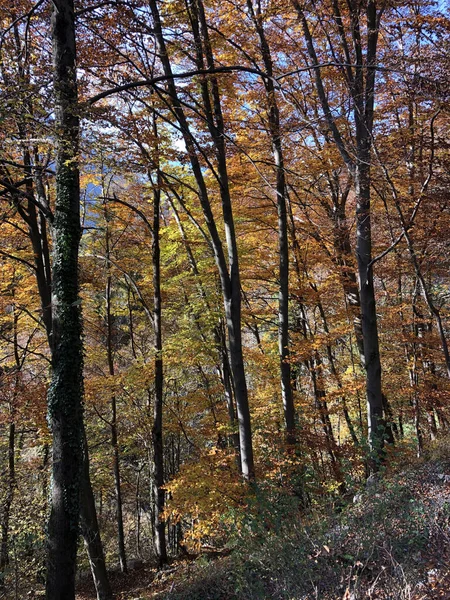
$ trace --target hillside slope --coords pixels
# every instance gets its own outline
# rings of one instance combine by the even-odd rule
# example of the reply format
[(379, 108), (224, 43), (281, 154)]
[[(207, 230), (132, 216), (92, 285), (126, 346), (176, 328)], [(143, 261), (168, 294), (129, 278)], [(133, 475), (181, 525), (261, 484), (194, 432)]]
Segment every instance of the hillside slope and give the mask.
[[(326, 513), (325, 508), (314, 511), (306, 517), (287, 513), (280, 525), (272, 524), (263, 516), (260, 529), (254, 527), (236, 537), (230, 555), (217, 558), (204, 553), (194, 561), (175, 561), (164, 571), (158, 572), (150, 567), (143, 567), (126, 578), (116, 575), (113, 582), (119, 598), (130, 600), (156, 598), (160, 600), (252, 600), (263, 599), (286, 600), (358, 600), (364, 598), (400, 600), (450, 599), (450, 452), (442, 441), (429, 458), (387, 473), (381, 480), (372, 481), (345, 506)], [(87, 591), (79, 595), (79, 600), (93, 598)]]

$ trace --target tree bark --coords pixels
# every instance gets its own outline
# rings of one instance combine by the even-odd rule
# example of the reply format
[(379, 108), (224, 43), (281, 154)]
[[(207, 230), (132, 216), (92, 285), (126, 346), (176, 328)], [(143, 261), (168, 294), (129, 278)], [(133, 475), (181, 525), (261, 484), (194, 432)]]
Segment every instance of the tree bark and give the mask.
[[(349, 432), (355, 447), (359, 447), (360, 443), (357, 437), (347, 406), (346, 398), (344, 394), (342, 394), (342, 403), (344, 416)], [(343, 389), (341, 378), (336, 367), (335, 358), (330, 344), (327, 344), (327, 354), (330, 370), (340, 390)], [(325, 333), (329, 334), (328, 324), (325, 312), (321, 302), (319, 299), (318, 306), (323, 323)]]
[(276, 199), (278, 219), (279, 288), (278, 297), (278, 340), (280, 363), (280, 371), (281, 391), (286, 430), (286, 440), (289, 445), (295, 444), (296, 439), (295, 409), (292, 391), (291, 376), (291, 368), (289, 360), (289, 252), (285, 171), (280, 126), (280, 117), (274, 84), (272, 59), (269, 46), (267, 42), (259, 3), (256, 14), (254, 9), (252, 0), (247, 0), (247, 6), (259, 38), (259, 45), (265, 71), (268, 77), (264, 79), (266, 95), (267, 113), (272, 150), (276, 173)]
[(324, 433), (327, 452), (330, 458), (332, 470), (339, 487), (342, 494), (345, 490), (345, 485), (339, 456), (337, 456), (337, 447), (327, 405), (325, 388), (323, 380), (322, 369), (322, 362), (320, 357), (316, 351), (314, 358), (307, 361), (307, 366), (310, 371), (314, 394), (316, 407), (318, 411)]
[[(242, 473), (244, 478), (248, 480), (254, 479), (254, 465), (250, 414), (242, 348), (241, 315), (241, 298), (239, 264), (231, 201), (226, 173), (224, 134), (217, 80), (212, 76), (215, 121), (212, 120), (211, 106), (206, 105), (210, 130), (216, 150), (220, 183), (220, 190), (228, 253), (228, 265), (217, 228), (193, 137), (174, 84), (173, 75), (164, 37), (158, 7), (155, 0), (148, 0), (153, 18), (154, 31), (158, 53), (167, 79), (167, 91), (186, 146), (194, 176), (198, 187), (199, 197), (209, 233), (220, 278), (227, 326), (231, 369), (233, 378), (238, 420)], [(204, 93), (204, 101), (210, 96)], [(207, 60), (211, 62), (212, 56)]]
[(360, 153), (355, 179), (357, 203), (357, 247), (358, 269), (360, 284), (360, 294), (362, 325), (366, 374), (366, 386), (369, 442), (373, 455), (372, 470), (378, 469), (383, 447), (383, 431), (384, 427), (381, 382), (381, 369), (375, 295), (372, 269), (369, 265), (372, 256), (371, 247), (370, 192), (370, 172), (368, 168), (368, 153), (366, 149)]
[(56, 203), (53, 230), (52, 309), (52, 377), (48, 395), (48, 412), (53, 441), (51, 509), (48, 526), (46, 600), (74, 600), (77, 545), (79, 524), (81, 471), (84, 451), (82, 438), (83, 422), (83, 357), (81, 313), (80, 309), (78, 271), (78, 252), (81, 235), (80, 216), (80, 189), (78, 164), (79, 142), (79, 120), (77, 115), (76, 50), (73, 0), (54, 0), (52, 15), (53, 74), (55, 101), (55, 117), (57, 148), (56, 155)]
[[(378, 327), (372, 265), (372, 244), (370, 195), (371, 173), (371, 154), (375, 89), (375, 63), (377, 51), (379, 24), (382, 13), (382, 8), (378, 12), (375, 0), (368, 0), (366, 11), (367, 38), (365, 52), (363, 46), (361, 34), (361, 9), (358, 3), (353, 0), (348, 1), (350, 27), (354, 57), (345, 69), (346, 78), (353, 102), (353, 115), (355, 127), (356, 156), (354, 160), (338, 128), (330, 107), (320, 71), (319, 63), (309, 25), (303, 8), (298, 0), (292, 1), (301, 23), (309, 57), (314, 67), (315, 85), (325, 118), (337, 148), (353, 179), (355, 187), (357, 240), (356, 247), (359, 281), (362, 328), (366, 374), (366, 388), (369, 444), (371, 452), (370, 467), (372, 471), (377, 471), (384, 457), (384, 427), (381, 382), (381, 367), (379, 350)], [(334, 2), (333, 8), (340, 38), (341, 48), (345, 56), (351, 56), (338, 3)], [(356, 65), (353, 69), (352, 62)]]
[[(164, 379), (163, 364), (161, 292), (160, 253), (160, 201), (161, 197), (159, 172), (158, 170), (156, 184), (153, 188), (153, 232), (152, 255), (154, 299), (154, 329), (155, 339), (154, 346), (155, 356), (154, 360), (155, 376), (154, 380), (155, 390), (152, 434), (153, 454), (153, 481), (155, 505), (154, 512), (155, 548), (160, 567), (167, 562), (167, 554), (165, 530), (165, 521), (163, 516), (165, 501), (164, 478), (164, 458), (163, 435), (163, 389)], [(156, 125), (154, 121), (154, 128), (156, 134)]]
[(9, 562), (9, 524), (11, 507), (14, 496), (15, 480), (15, 424), (12, 419), (9, 424), (8, 441), (8, 459), (7, 482), (7, 493), (2, 508), (1, 535), (0, 560), (0, 591), (5, 588), (5, 574), (6, 568)]
[[(114, 394), (111, 399), (111, 420), (110, 424), (111, 434), (111, 444), (113, 451), (113, 468), (116, 503), (117, 532), (118, 552), (120, 568), (123, 573), (127, 573), (127, 566), (124, 531), (122, 501), (120, 469), (120, 459), (118, 443), (117, 418), (117, 402), (116, 397)], [(114, 365), (113, 340), (111, 304), (112, 284), (110, 253), (110, 234), (108, 221), (109, 217), (105, 204), (104, 208), (105, 228), (105, 247), (107, 278), (105, 294), (106, 300), (107, 350), (108, 369), (110, 376), (114, 376), (115, 372)]]
[(347, 303), (352, 317), (355, 337), (362, 365), (365, 366), (364, 345), (362, 326), (361, 313), (360, 297), (352, 252), (350, 240), (350, 234), (347, 223), (345, 211), (345, 205), (342, 201), (330, 212), (334, 222), (333, 241), (335, 252), (335, 259), (336, 263), (341, 270), (341, 275), (342, 285)]
[(108, 578), (97, 516), (89, 471), (89, 460), (87, 440), (83, 430), (84, 459), (82, 469), (80, 509), (80, 528), (88, 555), (91, 570), (97, 595), (97, 600), (112, 600), (112, 592)]
[[(218, 355), (218, 361), (217, 370), (222, 384), (224, 388), (224, 394), (231, 428), (234, 429), (236, 424), (236, 414), (234, 402), (234, 395), (233, 384), (227, 347), (226, 344), (226, 334), (223, 319), (220, 319), (219, 323), (214, 327), (213, 334), (217, 349)], [(208, 300), (206, 291), (201, 280), (200, 274), (197, 263), (186, 235), (185, 229), (181, 220), (175, 204), (169, 196), (169, 201), (171, 205), (186, 251), (191, 269), (198, 282), (198, 290), (205, 304), (206, 309), (211, 313), (211, 308)], [(242, 473), (240, 459), (239, 436), (237, 433), (233, 433), (228, 437), (236, 451), (236, 459), (238, 470)], [(206, 338), (202, 332), (198, 318), (196, 322), (203, 340), (206, 342)]]
[[(18, 211), (28, 228), (28, 234), (33, 250), (36, 280), (39, 293), (42, 315), (49, 347), (52, 355), (57, 334), (53, 335), (52, 300), (52, 272), (48, 239), (49, 227), (52, 222), (52, 216), (42, 177), (42, 173), (31, 168), (31, 157), (28, 149), (23, 150), (23, 162), (27, 176), (26, 187), (29, 198), (26, 211), (18, 204)], [(54, 59), (55, 81), (55, 93), (58, 105), (57, 134), (61, 150), (58, 156), (60, 160), (65, 149), (76, 159), (77, 134), (68, 142), (63, 140), (62, 134), (66, 117), (70, 118), (71, 112), (76, 104), (76, 84), (73, 67), (69, 63), (74, 59), (74, 39), (71, 33), (66, 40), (64, 30), (73, 28), (73, 8), (68, 2), (57, 2), (54, 6), (54, 15), (52, 19), (52, 36), (54, 40), (55, 52), (62, 56), (65, 42), (71, 48), (66, 56), (61, 62), (61, 71), (56, 68), (56, 54)], [(85, 504), (92, 504), (95, 519), (88, 519), (89, 523), (87, 529), (83, 526), (83, 532), (90, 531), (86, 540), (89, 556), (102, 556), (102, 562), (97, 561), (96, 573), (102, 580), (107, 580), (107, 573), (102, 550), (100, 554), (96, 548), (101, 543), (100, 534), (95, 513), (95, 506), (89, 476), (89, 464), (84, 464), (82, 477), (88, 476), (82, 486), (84, 490), (81, 495), (81, 508), (87, 515), (90, 511)], [(56, 79), (64, 78), (65, 74), (69, 76), (68, 95), (64, 92), (64, 86), (56, 85)], [(56, 210), (61, 212), (60, 219), (62, 224), (67, 217), (70, 221), (70, 210), (60, 210), (61, 202)], [(25, 124), (18, 124), (21, 140), (29, 137)], [(78, 127), (75, 114), (73, 114), (72, 125), (76, 133)], [(110, 591), (108, 596), (99, 596), (99, 600), (107, 600), (112, 596)], [(72, 178), (77, 178), (76, 172), (71, 171)], [(39, 158), (35, 156), (35, 164), (39, 164)], [(44, 210), (37, 210), (36, 204), (41, 206)], [(29, 78), (29, 73), (23, 72), (23, 76)], [(27, 108), (31, 114), (33, 110), (31, 105)], [(65, 104), (66, 109), (61, 109), (61, 104)], [(64, 61), (68, 70), (64, 71)], [(32, 197), (36, 198), (38, 202), (33, 202)], [(88, 460), (86, 453), (83, 459)]]

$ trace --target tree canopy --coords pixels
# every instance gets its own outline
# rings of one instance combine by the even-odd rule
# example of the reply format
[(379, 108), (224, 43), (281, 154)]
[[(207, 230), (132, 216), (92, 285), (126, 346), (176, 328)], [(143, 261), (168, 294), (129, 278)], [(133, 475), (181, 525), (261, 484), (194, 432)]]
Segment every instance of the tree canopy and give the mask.
[(0, 595), (19, 598), (45, 581), (47, 600), (74, 599), (78, 536), (83, 536), (88, 558), (78, 549), (78, 570), (91, 567), (99, 600), (113, 598), (105, 564), (118, 564), (123, 572), (136, 557), (163, 565), (173, 556), (221, 547), (268, 504), (296, 506), (300, 515), (326, 504), (345, 502), (368, 477), (380, 477), (400, 455), (420, 455), (449, 428), (450, 207), (449, 114), (450, 21), (440, 5), (430, 1), (348, 0), (225, 0), (52, 0), (1, 2), (0, 71), (0, 266), (0, 508), (1, 528)]

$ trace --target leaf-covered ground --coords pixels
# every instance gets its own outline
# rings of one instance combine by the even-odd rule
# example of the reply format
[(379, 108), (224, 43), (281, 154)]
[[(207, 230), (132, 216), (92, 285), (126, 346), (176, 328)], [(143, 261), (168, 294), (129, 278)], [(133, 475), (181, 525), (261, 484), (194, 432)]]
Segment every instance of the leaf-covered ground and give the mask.
[[(112, 583), (117, 599), (128, 600), (156, 598), (160, 600), (247, 600), (260, 599), (291, 600), (355, 600), (366, 598), (393, 600), (450, 599), (450, 453), (442, 444), (439, 452), (427, 460), (387, 474), (379, 481), (372, 481), (341, 510), (327, 513), (325, 508), (305, 518), (294, 514), (286, 515), (280, 525), (267, 527), (267, 518), (259, 530), (254, 528), (237, 537), (230, 555), (217, 558), (205, 553), (195, 560), (177, 560), (159, 573), (154, 567), (144, 565), (131, 571), (129, 575), (112, 574)], [(79, 589), (78, 600), (91, 600), (95, 597), (89, 581)]]

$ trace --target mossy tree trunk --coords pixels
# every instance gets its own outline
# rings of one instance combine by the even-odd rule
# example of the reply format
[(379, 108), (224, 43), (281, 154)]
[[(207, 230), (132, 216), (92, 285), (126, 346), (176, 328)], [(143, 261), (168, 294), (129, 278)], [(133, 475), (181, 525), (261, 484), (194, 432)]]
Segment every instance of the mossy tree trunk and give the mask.
[(79, 120), (77, 115), (76, 54), (73, 0), (54, 0), (51, 21), (56, 137), (56, 200), (53, 230), (52, 306), (52, 378), (48, 396), (49, 422), (53, 438), (51, 510), (48, 529), (46, 599), (51, 600), (71, 600), (75, 598), (75, 576), (80, 507), (80, 486), (83, 458), (83, 410), (82, 406), (83, 390), (83, 359), (81, 314), (80, 310), (78, 272), (78, 256), (81, 233), (80, 218), (80, 189), (78, 163)]

